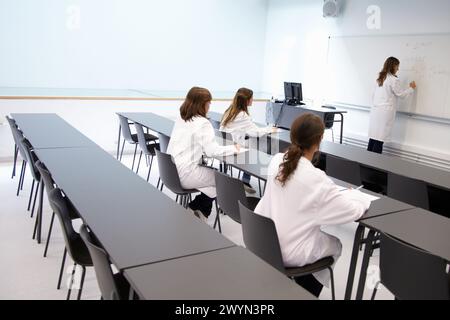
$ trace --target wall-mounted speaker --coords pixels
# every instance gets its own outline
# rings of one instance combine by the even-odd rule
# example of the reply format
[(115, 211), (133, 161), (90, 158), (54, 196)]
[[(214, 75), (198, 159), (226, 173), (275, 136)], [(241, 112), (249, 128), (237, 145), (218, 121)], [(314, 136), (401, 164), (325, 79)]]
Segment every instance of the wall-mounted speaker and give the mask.
[(323, 16), (326, 17), (336, 17), (339, 15), (340, 5), (339, 0), (324, 0), (323, 11)]

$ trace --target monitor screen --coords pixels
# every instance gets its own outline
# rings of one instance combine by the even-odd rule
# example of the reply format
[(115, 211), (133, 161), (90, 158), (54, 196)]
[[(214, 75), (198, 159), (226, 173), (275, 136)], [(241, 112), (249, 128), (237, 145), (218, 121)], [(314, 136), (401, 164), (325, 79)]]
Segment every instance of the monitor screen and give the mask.
[(296, 105), (300, 104), (303, 99), (302, 92), (302, 84), (300, 83), (296, 83), (284, 82), (285, 99), (288, 104)]

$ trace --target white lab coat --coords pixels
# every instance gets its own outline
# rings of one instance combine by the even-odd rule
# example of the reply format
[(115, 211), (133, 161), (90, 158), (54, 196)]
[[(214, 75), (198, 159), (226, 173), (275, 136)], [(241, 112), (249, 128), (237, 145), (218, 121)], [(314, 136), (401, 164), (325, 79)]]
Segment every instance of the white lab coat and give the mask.
[(226, 126), (221, 125), (219, 130), (233, 135), (238, 134), (244, 135), (246, 134), (251, 137), (259, 137), (268, 134), (272, 132), (272, 127), (259, 127), (255, 124), (250, 116), (245, 112), (241, 111), (236, 117), (233, 121), (229, 122)]
[[(313, 263), (327, 256), (333, 256), (336, 261), (341, 254), (342, 246), (340, 240), (322, 231), (321, 226), (343, 224), (351, 222), (360, 218), (370, 206), (371, 202), (358, 195), (359, 191), (355, 190), (342, 191), (324, 172), (314, 167), (310, 161), (304, 157), (300, 160), (296, 171), (284, 187), (276, 179), (284, 154), (276, 154), (271, 162), (268, 171), (269, 176), (265, 193), (255, 210), (260, 215), (270, 218), (274, 221), (278, 235), (284, 263), (287, 267), (299, 267)], [(330, 273), (326, 270), (313, 275), (324, 285), (328, 286)]]
[(388, 75), (382, 87), (380, 87), (377, 82), (373, 97), (373, 106), (370, 115), (369, 134), (369, 138), (384, 142), (388, 142), (390, 138), (396, 116), (397, 102), (397, 98), (405, 98), (414, 93), (414, 89), (410, 88), (403, 90), (399, 80), (396, 76), (389, 74)]
[(176, 165), (182, 187), (188, 189), (197, 189), (211, 198), (216, 198), (214, 170), (201, 166), (202, 156), (212, 157), (218, 155), (230, 155), (236, 152), (234, 145), (230, 146), (220, 146), (216, 140), (214, 130), (209, 120), (203, 117), (198, 116), (189, 121), (185, 121), (180, 118), (175, 123), (168, 146), (167, 153), (172, 155)]

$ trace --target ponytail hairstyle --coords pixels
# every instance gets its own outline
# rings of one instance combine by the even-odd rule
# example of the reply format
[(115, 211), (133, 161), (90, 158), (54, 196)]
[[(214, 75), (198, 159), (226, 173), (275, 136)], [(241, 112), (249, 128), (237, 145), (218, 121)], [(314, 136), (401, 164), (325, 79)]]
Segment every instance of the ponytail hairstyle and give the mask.
[(195, 117), (200, 116), (206, 118), (207, 110), (207, 104), (212, 101), (212, 97), (210, 92), (206, 89), (198, 87), (193, 87), (188, 93), (184, 102), (180, 108), (180, 112), (181, 118), (185, 121), (191, 121)]
[(394, 69), (400, 65), (400, 61), (396, 58), (394, 57), (390, 57), (385, 61), (383, 69), (379, 74), (379, 78), (378, 76), (377, 82), (380, 87), (382, 87), (386, 79), (388, 74), (396, 75), (395, 74), (396, 70)]
[(325, 128), (323, 120), (319, 117), (311, 113), (306, 113), (296, 119), (292, 124), (290, 136), (291, 140), (291, 144), (288, 149), (283, 158), (283, 163), (280, 165), (279, 172), (276, 178), (282, 185), (284, 187), (298, 167), (299, 160), (303, 157), (305, 152), (317, 145), (319, 145), (322, 140)]
[(222, 119), (221, 125), (225, 127), (236, 118), (239, 113), (243, 111), (249, 115), (248, 108), (250, 102), (253, 97), (253, 91), (247, 88), (240, 88), (237, 92), (230, 107), (226, 110)]

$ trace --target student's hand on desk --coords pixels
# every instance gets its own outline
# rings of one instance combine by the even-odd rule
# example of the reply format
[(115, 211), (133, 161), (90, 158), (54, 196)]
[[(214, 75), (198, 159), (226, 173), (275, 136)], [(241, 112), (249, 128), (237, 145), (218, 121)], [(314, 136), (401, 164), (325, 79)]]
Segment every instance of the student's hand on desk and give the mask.
[(272, 127), (271, 132), (272, 133), (277, 133), (278, 132), (278, 128), (276, 127)]
[(417, 82), (413, 81), (410, 83), (410, 87), (415, 90), (417, 87), (416, 83)]
[(236, 151), (236, 153), (239, 153), (240, 151), (241, 146), (238, 144), (234, 144)]

